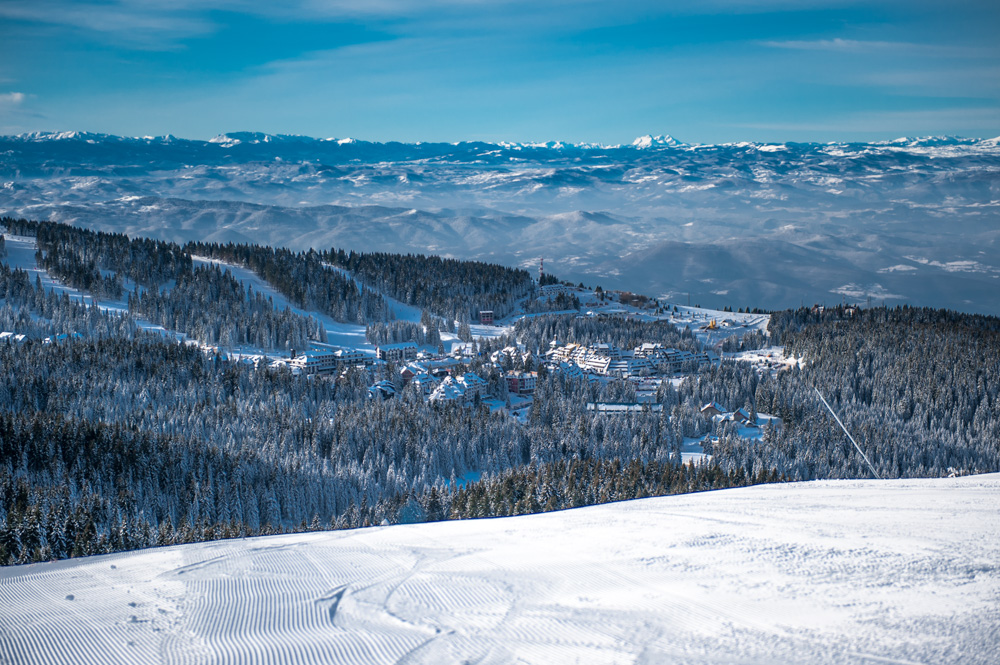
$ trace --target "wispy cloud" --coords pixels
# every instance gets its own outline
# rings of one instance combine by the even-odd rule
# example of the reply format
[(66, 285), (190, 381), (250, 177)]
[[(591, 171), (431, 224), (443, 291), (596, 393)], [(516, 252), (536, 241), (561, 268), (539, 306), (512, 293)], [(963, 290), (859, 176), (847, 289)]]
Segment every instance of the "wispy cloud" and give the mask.
[(758, 43), (772, 48), (808, 51), (821, 51), (866, 54), (882, 53), (886, 54), (913, 53), (936, 56), (968, 57), (987, 56), (991, 54), (990, 50), (973, 47), (905, 42), (832, 38), (834, 39), (805, 40), (762, 41)]
[(32, 106), (35, 95), (17, 91), (0, 93), (0, 133), (5, 135), (16, 134), (26, 131), (30, 131), (46, 120), (45, 116)]
[(94, 35), (111, 36), (118, 41), (140, 46), (144, 45), (166, 46), (175, 40), (196, 35), (207, 34), (214, 30), (214, 24), (202, 14), (202, 10), (193, 10), (181, 3), (151, 3), (140, 0), (125, 0), (118, 2), (78, 2), (71, 0), (52, 0), (45, 2), (18, 0), (6, 0), (0, 4), (0, 19), (7, 21), (19, 21), (74, 29)]
[[(805, 139), (892, 130), (899, 119), (872, 115), (889, 109), (954, 108), (938, 117), (906, 118), (907, 127), (926, 126), (931, 133), (952, 133), (999, 126), (982, 107), (1000, 98), (995, 70), (999, 61), (990, 36), (966, 28), (991, 25), (979, 11), (929, 7), (935, 0), (878, 0), (875, 10), (862, 0), (634, 0), (616, 4), (595, 0), (285, 0), (0, 0), (0, 22), (11, 36), (7, 56), (0, 61), (0, 91), (23, 90), (26, 97), (0, 92), (3, 122), (43, 111), (51, 116), (43, 125), (137, 134), (172, 133), (207, 137), (236, 127), (318, 135), (361, 135), (379, 139), (454, 140), (475, 136), (523, 140), (558, 138), (620, 142), (640, 134), (673, 132), (701, 141), (731, 140), (733, 128), (772, 129), (763, 125), (733, 123), (798, 123), (772, 127)], [(42, 121), (23, 122), (28, 129), (42, 128)], [(958, 5), (980, 0), (950, 0)]]
[(0, 93), (0, 106), (19, 106), (25, 101), (26, 95), (21, 92), (10, 92), (8, 93)]

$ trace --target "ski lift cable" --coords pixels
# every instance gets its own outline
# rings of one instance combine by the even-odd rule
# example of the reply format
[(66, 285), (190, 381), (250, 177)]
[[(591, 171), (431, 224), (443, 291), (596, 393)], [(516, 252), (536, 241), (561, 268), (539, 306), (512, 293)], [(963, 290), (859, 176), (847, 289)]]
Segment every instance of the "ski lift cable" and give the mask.
[(881, 476), (877, 472), (869, 459), (859, 445), (851, 435), (840, 419), (825, 399), (818, 389), (814, 385), (814, 390), (822, 402), (826, 407), (857, 450), (866, 462), (876, 478), (881, 480)]

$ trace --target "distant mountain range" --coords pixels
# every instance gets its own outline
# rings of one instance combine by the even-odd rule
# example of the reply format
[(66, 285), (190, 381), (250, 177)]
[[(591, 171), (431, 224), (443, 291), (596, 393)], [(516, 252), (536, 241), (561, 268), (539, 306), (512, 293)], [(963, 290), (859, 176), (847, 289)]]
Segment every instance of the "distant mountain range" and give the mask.
[(256, 153), (257, 158), (272, 153), (314, 152), (317, 157), (334, 158), (338, 156), (356, 158), (366, 154), (395, 154), (394, 162), (413, 154), (464, 155), (496, 156), (496, 152), (532, 150), (542, 155), (546, 151), (561, 153), (580, 151), (617, 153), (622, 150), (679, 148), (700, 150), (724, 148), (737, 149), (752, 147), (768, 151), (825, 146), (901, 148), (919, 148), (957, 146), (995, 148), (1000, 138), (980, 139), (951, 136), (907, 137), (870, 143), (783, 143), (775, 144), (744, 142), (716, 144), (688, 144), (669, 135), (646, 135), (638, 137), (630, 144), (575, 143), (558, 141), (536, 142), (508, 142), (492, 143), (479, 141), (402, 143), (398, 142), (377, 142), (348, 138), (316, 138), (302, 135), (270, 134), (258, 132), (233, 132), (221, 134), (207, 141), (178, 138), (172, 135), (161, 136), (127, 137), (98, 133), (70, 131), (66, 132), (36, 132), (0, 137), (0, 141), (7, 144), (47, 144), (58, 142), (65, 150), (74, 144), (106, 147), (111, 146), (154, 149), (171, 148), (159, 153), (165, 158), (175, 157), (181, 154), (202, 151), (204, 155), (219, 154), (214, 148), (229, 150), (239, 147), (239, 154)]
[(611, 288), (624, 288), (706, 305), (781, 307), (843, 299), (942, 306), (1000, 314), (1000, 140), (950, 137), (905, 138), (871, 143), (734, 143), (694, 146), (668, 136), (645, 135), (626, 145), (549, 143), (401, 143), (235, 132), (204, 141), (165, 137), (130, 138), (66, 131), (0, 137), (0, 213), (182, 241), (192, 239), (263, 243), (297, 248), (337, 246), (361, 250), (438, 253), (533, 268), (543, 256), (547, 270), (563, 278)]

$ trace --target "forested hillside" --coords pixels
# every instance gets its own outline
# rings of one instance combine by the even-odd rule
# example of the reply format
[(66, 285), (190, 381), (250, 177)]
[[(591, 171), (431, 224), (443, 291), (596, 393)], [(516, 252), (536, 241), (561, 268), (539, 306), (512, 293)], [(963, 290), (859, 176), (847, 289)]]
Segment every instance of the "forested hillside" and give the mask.
[(379, 253), (360, 253), (335, 248), (322, 254), (323, 260), (351, 272), (364, 282), (405, 303), (426, 309), (440, 316), (460, 321), (477, 320), (480, 310), (493, 310), (497, 318), (503, 318), (512, 312), (516, 301), (532, 292), (534, 286), (528, 271), (474, 261), (444, 259), (434, 256)]
[(48, 222), (37, 222), (20, 219), (2, 218), (0, 222), (11, 234), (35, 237), (42, 254), (41, 262), (44, 267), (73, 287), (93, 292), (92, 285), (97, 285), (105, 276), (100, 271), (112, 271), (111, 281), (117, 285), (101, 295), (120, 297), (123, 279), (127, 279), (147, 289), (154, 289), (192, 269), (191, 257), (175, 244), (141, 238), (130, 238), (122, 234), (89, 231), (64, 224)]
[[(925, 309), (795, 311), (772, 315), (771, 336), (804, 364), (774, 374), (731, 360), (660, 386), (654, 397), (663, 410), (611, 415), (587, 411), (587, 402), (635, 401), (636, 384), (618, 380), (592, 382), (541, 366), (539, 354), (553, 340), (633, 346), (646, 341), (697, 351), (698, 341), (668, 324), (563, 316), (524, 320), (510, 336), (477, 341), (480, 352), (468, 366), (493, 389), (506, 385), (498, 368), (486, 362), (493, 351), (519, 343), (534, 356), (517, 362), (538, 373), (534, 400), (524, 423), (481, 405), (431, 404), (412, 384), (404, 388), (397, 367), (387, 364), (325, 377), (294, 376), (290, 371), (235, 362), (141, 331), (132, 312), (110, 313), (44, 291), (40, 282), (0, 264), (0, 329), (26, 334), (22, 343), (0, 342), (0, 563), (12, 563), (227, 536), (425, 519), (460, 518), (554, 509), (654, 494), (715, 488), (767, 481), (867, 476), (868, 468), (815, 396), (814, 387), (823, 392), (884, 477), (932, 476), (1000, 470), (1000, 320)], [(193, 267), (169, 245), (128, 241), (101, 237), (99, 244), (133, 252), (116, 264), (129, 293), (130, 308), (142, 316), (224, 340), (247, 334), (276, 345), (311, 334), (309, 319), (274, 309), (216, 266)], [(706, 418), (699, 409), (711, 401), (781, 417), (783, 427), (766, 426), (757, 441), (738, 438), (734, 425)], [(91, 288), (109, 289), (106, 258), (87, 244), (98, 235), (82, 232), (76, 240), (46, 239), (47, 248), (102, 279)], [(681, 450), (686, 438), (705, 436), (710, 461), (682, 469)], [(370, 399), (367, 388), (376, 380), (392, 381), (399, 390), (393, 400)], [(158, 282), (173, 271), (179, 279), (162, 289)], [(67, 336), (56, 344), (41, 341), (58, 333)], [(19, 233), (43, 228), (13, 225)]]
[[(801, 477), (864, 475), (864, 466), (847, 441), (839, 436), (813, 392), (817, 387), (837, 409), (857, 440), (863, 442), (880, 475), (891, 477), (941, 475), (952, 469), (964, 472), (997, 470), (1000, 457), (1000, 318), (905, 306), (897, 309), (874, 308), (869, 310), (836, 308), (817, 314), (804, 310), (774, 314), (770, 325), (775, 340), (785, 345), (787, 353), (805, 358), (808, 366), (800, 372), (781, 373), (773, 386), (765, 384), (755, 394), (756, 409), (782, 416), (787, 426), (774, 437), (767, 462)], [(744, 458), (746, 465), (762, 453), (732, 441), (727, 455)]]
[(189, 243), (183, 247), (187, 253), (249, 268), (266, 281), (298, 307), (321, 312), (339, 321), (362, 324), (390, 320), (392, 315), (383, 297), (377, 291), (360, 286), (353, 280), (325, 265), (318, 254), (314, 251), (295, 253), (288, 250), (250, 245)]
[[(254, 245), (203, 243), (176, 244), (77, 228), (64, 224), (3, 218), (0, 222), (12, 234), (36, 237), (38, 244), (40, 265), (68, 285), (100, 298), (117, 299), (134, 290), (158, 293), (169, 302), (148, 305), (152, 309), (180, 307), (192, 293), (172, 294), (172, 285), (183, 282), (200, 292), (198, 297), (212, 297), (238, 283), (223, 270), (219, 275), (197, 271), (192, 256), (249, 268), (299, 308), (318, 311), (344, 323), (367, 324), (392, 321), (393, 315), (382, 293), (446, 318), (463, 322), (477, 320), (481, 309), (493, 309), (499, 317), (511, 313), (517, 300), (530, 294), (535, 287), (527, 272), (475, 261), (460, 261), (431, 256), (347, 253), (342, 250), (297, 252)], [(254, 333), (242, 330), (239, 338), (254, 338)], [(223, 307), (239, 306), (233, 299), (219, 305)], [(205, 331), (200, 327), (196, 336), (202, 339)]]

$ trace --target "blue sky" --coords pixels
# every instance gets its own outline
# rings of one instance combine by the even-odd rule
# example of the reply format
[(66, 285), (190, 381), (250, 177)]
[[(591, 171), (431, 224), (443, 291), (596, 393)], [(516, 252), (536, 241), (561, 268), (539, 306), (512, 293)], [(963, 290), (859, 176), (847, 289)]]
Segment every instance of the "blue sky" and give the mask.
[(629, 142), (637, 135), (668, 133), (688, 142), (873, 140), (908, 135), (949, 134), (986, 137), (1000, 135), (1000, 5), (997, 1), (704, 0), (691, 2), (579, 0), (294, 0), (287, 2), (241, 0), (1, 0), (0, 9), (0, 132), (85, 130), (125, 135), (175, 135), (197, 139), (240, 130), (403, 141), (514, 140)]

